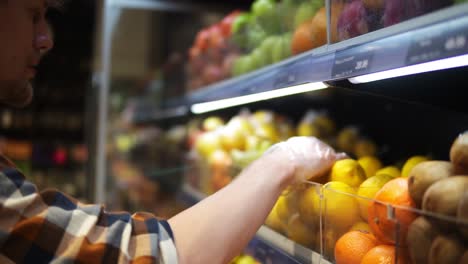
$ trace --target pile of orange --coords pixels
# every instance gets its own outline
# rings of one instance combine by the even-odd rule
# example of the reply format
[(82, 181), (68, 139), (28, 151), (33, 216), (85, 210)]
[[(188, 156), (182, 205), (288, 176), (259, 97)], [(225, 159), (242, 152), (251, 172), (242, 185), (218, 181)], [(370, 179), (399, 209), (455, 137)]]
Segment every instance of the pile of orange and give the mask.
[(370, 204), (368, 208), (368, 222), (373, 232), (378, 239), (385, 243), (391, 244), (395, 244), (398, 246), (402, 246), (406, 244), (406, 236), (409, 225), (416, 219), (417, 215), (408, 208), (415, 208), (415, 203), (409, 194), (408, 187), (408, 178), (395, 178), (384, 185), (376, 194), (373, 201)]
[(372, 248), (376, 247), (379, 243), (375, 237), (371, 234), (366, 232), (358, 231), (350, 231), (341, 236), (338, 240), (335, 245), (335, 260), (337, 264), (360, 264), (362, 259)]
[[(397, 247), (393, 245), (387, 245), (378, 240), (370, 233), (359, 231), (349, 231), (339, 238), (335, 245), (335, 260), (336, 264), (404, 264), (409, 263), (407, 255), (404, 251), (400, 250), (397, 251)], [(397, 258), (398, 262), (394, 262)]]
[(349, 264), (359, 263), (364, 264), (391, 264), (396, 263), (400, 264), (409, 263), (407, 255), (404, 250), (405, 241), (408, 227), (417, 216), (411, 209), (416, 205), (409, 195), (407, 178), (396, 178), (386, 183), (376, 194), (368, 209), (368, 224), (372, 233), (355, 229), (347, 232), (339, 238), (335, 245), (334, 253), (336, 263), (340, 264), (344, 263)]
[[(396, 252), (395, 246), (387, 245), (378, 245), (367, 252), (362, 259), (360, 263), (363, 264), (404, 264), (408, 263), (406, 256), (400, 252)], [(399, 261), (395, 262), (396, 258)]]

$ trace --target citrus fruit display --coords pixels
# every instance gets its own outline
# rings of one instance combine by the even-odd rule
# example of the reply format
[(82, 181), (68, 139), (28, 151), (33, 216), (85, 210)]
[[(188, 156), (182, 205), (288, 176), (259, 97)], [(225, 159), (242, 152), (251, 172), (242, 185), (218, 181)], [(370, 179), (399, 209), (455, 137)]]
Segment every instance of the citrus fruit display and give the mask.
[(400, 177), (393, 179), (388, 182), (378, 191), (368, 207), (368, 222), (373, 232), (378, 239), (386, 243), (402, 245), (406, 245), (406, 236), (408, 227), (417, 216), (417, 214), (410, 210), (415, 207), (415, 203), (411, 197), (408, 190), (408, 179)]
[(293, 214), (297, 213), (298, 207), (297, 209), (298, 202), (297, 204), (298, 194), (295, 192), (290, 192), (288, 193), (280, 196), (277, 201), (276, 207), (276, 211), (280, 220), (285, 224), (289, 223), (289, 219)]
[(395, 178), (396, 178), (401, 176), (401, 172), (400, 169), (395, 166), (387, 166), (383, 168), (378, 170), (375, 174), (376, 175), (382, 174), (386, 174), (391, 176)]
[(339, 160), (333, 165), (331, 172), (330, 179), (332, 181), (342, 182), (352, 187), (358, 187), (366, 178), (365, 172), (361, 166), (356, 160), (350, 159), (345, 159)]
[(404, 264), (409, 263), (405, 255), (401, 252), (397, 252), (395, 246), (387, 245), (378, 245), (367, 252), (362, 259), (361, 264)]
[(427, 157), (423, 156), (413, 156), (408, 159), (403, 166), (401, 174), (402, 177), (408, 177), (413, 167), (420, 163), (424, 161), (428, 161), (429, 160)]
[(320, 185), (313, 185), (302, 191), (299, 196), (298, 205), (298, 210), (301, 220), (306, 223), (310, 225), (317, 225), (320, 219), (321, 202), (320, 197)]
[(319, 234), (316, 227), (312, 227), (304, 223), (297, 213), (290, 217), (287, 227), (287, 236), (292, 240), (300, 244), (309, 248), (313, 248), (316, 241), (316, 238)]
[(356, 223), (350, 228), (350, 231), (361, 231), (371, 233), (372, 231), (368, 223), (366, 222), (361, 221)]
[(277, 212), (277, 206), (278, 202), (277, 201), (268, 215), (266, 219), (265, 224), (274, 230), (280, 233), (283, 233), (285, 229), (283, 222), (281, 221)]
[(358, 159), (359, 166), (360, 164), (363, 169), (364, 169), (367, 178), (374, 176), (378, 170), (382, 168), (382, 163), (377, 157), (373, 156), (364, 156)]
[(375, 156), (377, 152), (377, 146), (373, 141), (366, 139), (359, 139), (355, 144), (353, 152), (358, 158), (366, 156)]
[(381, 174), (374, 176), (367, 179), (359, 186), (357, 193), (358, 196), (357, 199), (359, 206), (361, 218), (367, 221), (368, 217), (368, 207), (371, 201), (374, 197), (377, 192), (389, 181), (393, 179), (393, 177), (389, 175), (385, 174)]
[(336, 264), (360, 264), (363, 258), (366, 254), (370, 250), (378, 245), (379, 243), (373, 234), (365, 232), (359, 231), (350, 231), (341, 236), (336, 243), (334, 253)]
[(347, 231), (355, 223), (360, 221), (359, 211), (359, 207), (355, 197), (356, 194), (355, 189), (345, 183), (336, 181), (332, 181), (324, 185), (322, 190), (323, 196), (323, 205), (322, 210), (326, 229), (332, 229), (339, 231), (338, 235), (343, 231)]

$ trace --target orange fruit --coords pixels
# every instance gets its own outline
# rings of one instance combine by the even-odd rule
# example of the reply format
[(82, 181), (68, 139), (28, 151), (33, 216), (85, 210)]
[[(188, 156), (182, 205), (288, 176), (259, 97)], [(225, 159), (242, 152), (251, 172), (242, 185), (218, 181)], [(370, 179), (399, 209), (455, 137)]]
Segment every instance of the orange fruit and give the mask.
[(292, 54), (298, 54), (306, 51), (327, 44), (327, 35), (326, 28), (327, 24), (326, 15), (326, 8), (321, 8), (315, 15), (313, 18), (305, 21), (297, 27), (293, 35), (291, 47)]
[[(378, 245), (367, 252), (362, 259), (361, 264), (396, 264), (394, 263), (400, 264), (404, 264), (408, 263), (408, 262), (405, 256), (402, 252), (396, 252), (396, 247), (389, 245)], [(396, 263), (395, 261), (397, 257), (398, 253), (398, 260)]]
[(296, 28), (293, 35), (291, 47), (292, 51), (293, 54), (297, 54), (301, 53), (313, 48), (311, 38), (310, 28), (313, 26), (311, 21), (314, 19), (310, 19), (305, 21)]
[(341, 236), (336, 243), (334, 252), (335, 256), (335, 260), (337, 264), (360, 264), (362, 259), (366, 254), (370, 250), (375, 247), (379, 244), (375, 237), (370, 233), (359, 231), (350, 231)]
[[(406, 236), (408, 227), (417, 216), (417, 214), (410, 209), (415, 207), (415, 202), (411, 197), (408, 190), (408, 179), (399, 177), (389, 181), (378, 191), (368, 207), (368, 222), (373, 232), (378, 239), (386, 243), (402, 245), (406, 245)], [(399, 241), (396, 241), (395, 237), (399, 237)]]

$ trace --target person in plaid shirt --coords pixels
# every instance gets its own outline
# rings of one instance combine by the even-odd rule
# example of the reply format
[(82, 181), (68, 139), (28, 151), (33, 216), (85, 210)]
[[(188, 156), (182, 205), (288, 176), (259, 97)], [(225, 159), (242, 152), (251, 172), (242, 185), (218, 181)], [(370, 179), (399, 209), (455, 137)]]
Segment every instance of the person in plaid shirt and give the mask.
[[(290, 185), (319, 176), (329, 169), (335, 160), (343, 156), (316, 138), (297, 137), (273, 146), (260, 158), (243, 171), (231, 184), (192, 207), (165, 221), (157, 219), (150, 213), (108, 213), (103, 205), (82, 203), (56, 190), (38, 191), (8, 159), (0, 155), (0, 263), (193, 263), (227, 263), (244, 248), (264, 221), (283, 189)], [(52, 48), (53, 44), (44, 16), (49, 6), (57, 4), (57, 0), (0, 0), (0, 102), (13, 107), (21, 107), (27, 105), (33, 97), (33, 89), (30, 82), (34, 77), (42, 55)]]

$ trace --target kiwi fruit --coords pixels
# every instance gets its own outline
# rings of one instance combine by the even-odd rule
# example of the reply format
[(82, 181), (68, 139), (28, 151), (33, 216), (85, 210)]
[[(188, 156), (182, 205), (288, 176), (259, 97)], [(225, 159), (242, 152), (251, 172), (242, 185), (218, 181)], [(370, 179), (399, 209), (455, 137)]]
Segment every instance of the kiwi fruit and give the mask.
[(408, 252), (413, 263), (428, 263), (429, 253), (432, 243), (434, 239), (438, 234), (438, 230), (434, 227), (432, 223), (427, 220), (424, 216), (420, 216), (412, 222), (408, 229), (407, 240)]
[(427, 263), (432, 264), (458, 264), (464, 252), (464, 248), (462, 243), (454, 236), (448, 236), (438, 235), (434, 240), (429, 251), (429, 257)]
[(462, 196), (462, 197), (459, 202), (457, 210), (457, 218), (458, 228), (460, 232), (464, 237), (464, 238), (468, 240), (468, 190), (467, 188)]
[(467, 131), (460, 135), (459, 135), (453, 143), (450, 150), (450, 159), (454, 166), (457, 174), (468, 174), (468, 131)]
[[(432, 184), (426, 191), (423, 197), (422, 209), (439, 215), (451, 217), (455, 217), (457, 213), (459, 201), (461, 200), (465, 190), (468, 190), (468, 176), (453, 176), (438, 181)], [(431, 220), (437, 222), (438, 227), (444, 230), (451, 230), (454, 226), (454, 224), (442, 219), (444, 217), (431, 217)]]
[(454, 167), (451, 162), (445, 161), (425, 161), (418, 164), (410, 171), (408, 181), (408, 187), (410, 195), (416, 203), (416, 204), (420, 209), (422, 202), (424, 193), (427, 189), (431, 185), (441, 179), (446, 178), (454, 174)]

